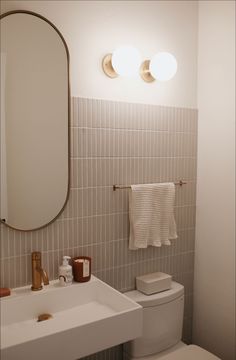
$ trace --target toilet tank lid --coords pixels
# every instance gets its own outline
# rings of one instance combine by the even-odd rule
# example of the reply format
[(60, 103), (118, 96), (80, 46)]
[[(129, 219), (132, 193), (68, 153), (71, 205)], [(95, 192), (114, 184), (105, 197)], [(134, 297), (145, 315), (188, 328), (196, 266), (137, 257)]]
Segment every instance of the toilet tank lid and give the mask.
[(171, 284), (171, 288), (168, 290), (157, 293), (150, 295), (146, 295), (137, 290), (129, 291), (125, 293), (124, 294), (137, 303), (144, 307), (149, 307), (163, 304), (172, 301), (177, 298), (183, 295), (184, 293), (184, 286), (172, 280)]

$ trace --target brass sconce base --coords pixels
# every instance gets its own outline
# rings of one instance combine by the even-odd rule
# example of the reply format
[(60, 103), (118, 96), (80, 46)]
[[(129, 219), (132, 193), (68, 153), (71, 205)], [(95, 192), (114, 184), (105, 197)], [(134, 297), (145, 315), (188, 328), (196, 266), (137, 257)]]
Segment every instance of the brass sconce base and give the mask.
[(113, 67), (112, 66), (112, 61), (111, 63), (112, 55), (113, 54), (108, 54), (103, 58), (102, 63), (103, 70), (106, 75), (111, 78), (116, 78), (118, 75), (115, 71)]
[(149, 83), (154, 81), (155, 79), (151, 74), (149, 70), (150, 60), (146, 60), (141, 64), (140, 71), (140, 75), (141, 77), (144, 81)]

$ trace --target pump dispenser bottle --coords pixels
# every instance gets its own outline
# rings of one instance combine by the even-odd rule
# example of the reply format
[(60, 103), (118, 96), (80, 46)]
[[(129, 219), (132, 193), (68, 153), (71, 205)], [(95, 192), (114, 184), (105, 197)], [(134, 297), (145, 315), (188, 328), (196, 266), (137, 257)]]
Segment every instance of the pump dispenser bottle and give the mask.
[(59, 281), (61, 286), (65, 286), (73, 284), (72, 283), (73, 278), (72, 271), (72, 267), (73, 266), (69, 265), (69, 260), (72, 258), (68, 256), (63, 256), (63, 262), (61, 266), (59, 268)]

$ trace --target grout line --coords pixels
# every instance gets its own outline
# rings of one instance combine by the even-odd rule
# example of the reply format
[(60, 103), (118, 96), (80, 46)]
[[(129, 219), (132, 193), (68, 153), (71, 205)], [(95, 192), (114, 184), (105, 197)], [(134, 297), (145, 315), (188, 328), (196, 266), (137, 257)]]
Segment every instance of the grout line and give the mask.
[(164, 160), (177, 159), (183, 159), (181, 160), (189, 159), (196, 160), (197, 158), (197, 156), (181, 156), (183, 155), (177, 156), (128, 156), (130, 155), (124, 156), (101, 156), (101, 155), (92, 157), (88, 157), (80, 156), (82, 157), (73, 156), (73, 155), (69, 158), (72, 160), (108, 160), (113, 159), (120, 160), (135, 159), (139, 160), (144, 159), (160, 159)]
[(125, 132), (125, 131), (129, 132), (133, 132), (152, 133), (159, 133), (172, 134), (176, 134), (197, 135), (197, 132), (191, 131), (176, 130), (166, 129), (158, 129), (160, 130), (142, 128), (138, 129), (134, 128), (128, 128), (108, 127), (95, 127), (97, 126), (92, 127), (80, 126), (73, 125), (69, 127), (71, 128), (69, 129), (76, 130), (83, 130), (102, 131), (112, 131), (117, 132), (121, 131)]
[[(172, 257), (181, 256), (179, 255), (193, 254), (195, 250), (191, 250), (187, 251), (177, 252), (173, 254), (161, 255), (155, 255), (148, 257), (143, 260), (140, 260), (114, 266), (113, 267), (103, 268), (104, 270), (107, 269), (119, 268), (124, 266), (128, 266), (134, 264), (140, 264), (144, 262), (146, 262), (150, 260), (161, 259), (166, 259)], [(92, 247), (101, 245), (101, 247), (104, 245), (108, 244), (108, 242), (104, 241), (104, 242), (85, 244), (81, 246), (77, 246), (65, 248), (63, 248), (63, 251), (67, 251), (77, 250), (80, 248)], [(16, 256), (11, 256), (4, 258), (4, 260), (8, 260), (15, 259), (30, 257), (32, 252), (24, 254), (20, 254)], [(128, 245), (128, 238), (124, 238), (124, 239), (111, 240), (109, 243), (123, 242), (127, 242)], [(41, 251), (42, 255), (46, 255), (48, 254), (57, 252), (57, 250), (43, 250), (45, 251)], [(157, 247), (153, 247), (155, 251), (155, 249), (160, 249), (160, 251), (165, 249), (165, 247), (161, 248)], [(132, 251), (133, 254), (137, 253), (138, 255), (138, 250), (130, 250), (128, 251)], [(142, 248), (138, 249), (141, 251), (148, 250), (149, 248)]]
[[(71, 221), (69, 220), (80, 219), (94, 218), (101, 217), (115, 216), (124, 215), (129, 215), (129, 213), (128, 211), (124, 211), (122, 212), (106, 213), (98, 214), (94, 214), (82, 216), (68, 217), (58, 218), (56, 221), (56, 222)], [(195, 203), (194, 205), (178, 205), (174, 206), (174, 209), (193, 208), (197, 207), (196, 206)]]

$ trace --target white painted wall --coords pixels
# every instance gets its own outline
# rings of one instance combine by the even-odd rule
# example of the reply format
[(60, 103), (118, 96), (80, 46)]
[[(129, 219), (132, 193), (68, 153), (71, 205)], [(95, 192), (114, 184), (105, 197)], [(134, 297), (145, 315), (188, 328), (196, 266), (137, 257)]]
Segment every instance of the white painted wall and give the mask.
[(218, 355), (223, 360), (235, 360), (235, 1), (199, 1), (199, 66), (198, 89), (199, 124), (198, 147), (198, 167), (197, 210), (194, 300), (194, 321), (193, 336), (194, 342)]
[[(197, 92), (196, 80), (197, 76), (197, 1), (77, 1), (12, 1), (1, 1), (1, 12), (19, 9), (35, 11), (46, 17), (55, 24), (62, 33), (69, 47), (71, 59), (71, 81), (72, 95), (83, 97), (108, 99), (112, 100), (196, 108)], [(144, 60), (161, 51), (169, 51), (176, 56), (178, 63), (178, 71), (176, 75), (171, 81), (164, 83), (157, 82), (150, 84), (145, 83), (141, 78), (133, 79), (118, 78), (112, 80), (103, 73), (101, 66), (101, 62), (104, 55), (112, 51), (122, 44), (130, 44), (136, 47), (141, 51)]]

